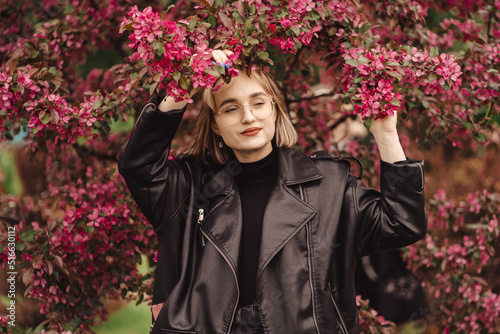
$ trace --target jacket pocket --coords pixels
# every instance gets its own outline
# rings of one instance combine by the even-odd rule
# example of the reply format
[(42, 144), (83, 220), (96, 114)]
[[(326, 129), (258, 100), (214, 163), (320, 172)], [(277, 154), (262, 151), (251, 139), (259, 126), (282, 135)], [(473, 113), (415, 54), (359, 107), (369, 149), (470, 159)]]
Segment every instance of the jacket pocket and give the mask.
[(334, 306), (337, 316), (337, 324), (339, 329), (342, 334), (348, 334), (348, 331), (339, 308), (337, 303), (336, 302), (334, 297), (333, 294), (330, 282), (329, 281), (328, 285), (330, 296), (332, 302)]
[(169, 329), (162, 328), (161, 331), (162, 334), (198, 334), (198, 332), (194, 331), (183, 330)]

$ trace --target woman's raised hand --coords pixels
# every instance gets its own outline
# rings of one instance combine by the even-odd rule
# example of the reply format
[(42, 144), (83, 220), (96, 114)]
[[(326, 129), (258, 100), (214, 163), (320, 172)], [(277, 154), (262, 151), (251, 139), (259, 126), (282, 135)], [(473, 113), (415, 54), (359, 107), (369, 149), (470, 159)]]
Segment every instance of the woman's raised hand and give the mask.
[(374, 120), (370, 128), (370, 131), (373, 135), (377, 144), (381, 159), (386, 162), (393, 163), (397, 161), (402, 161), (406, 159), (404, 152), (400, 143), (396, 127), (397, 121), (397, 115), (396, 113), (392, 116), (387, 116), (380, 119)]
[[(158, 109), (163, 112), (167, 112), (171, 110), (180, 109), (184, 107), (188, 103), (185, 101), (175, 102), (175, 99), (167, 95), (160, 103), (158, 106)], [(211, 57), (214, 62), (224, 67), (229, 61), (229, 56), (233, 54), (233, 52), (229, 50), (213, 50), (211, 53)], [(192, 95), (194, 95), (197, 91), (196, 89)], [(191, 60), (190, 64), (193, 62)]]
[(213, 61), (219, 64), (224, 67), (225, 64), (228, 63), (229, 59), (228, 57), (233, 54), (233, 52), (229, 50), (213, 50), (212, 53), (212, 57)]

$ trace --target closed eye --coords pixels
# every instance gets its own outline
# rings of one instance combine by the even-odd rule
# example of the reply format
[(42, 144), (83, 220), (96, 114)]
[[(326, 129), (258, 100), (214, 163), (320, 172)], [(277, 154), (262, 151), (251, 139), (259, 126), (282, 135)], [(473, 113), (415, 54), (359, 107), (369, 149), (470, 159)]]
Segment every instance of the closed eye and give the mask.
[(230, 108), (225, 109), (221, 112), (226, 113), (231, 113), (238, 112), (239, 108), (234, 107), (230, 107)]

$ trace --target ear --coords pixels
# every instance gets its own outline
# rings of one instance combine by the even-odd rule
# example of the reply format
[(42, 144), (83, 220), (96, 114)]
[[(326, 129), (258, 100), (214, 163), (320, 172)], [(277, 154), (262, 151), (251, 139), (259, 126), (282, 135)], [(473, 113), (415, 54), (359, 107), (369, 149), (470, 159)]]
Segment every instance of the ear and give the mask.
[(211, 124), (211, 130), (218, 136), (220, 136), (220, 132), (218, 127), (215, 121), (212, 121)]

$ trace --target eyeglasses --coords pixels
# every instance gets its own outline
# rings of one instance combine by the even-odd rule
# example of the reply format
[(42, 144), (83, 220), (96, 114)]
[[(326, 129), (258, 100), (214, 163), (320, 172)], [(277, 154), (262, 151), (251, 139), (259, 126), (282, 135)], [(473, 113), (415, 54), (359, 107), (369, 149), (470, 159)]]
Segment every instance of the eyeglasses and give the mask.
[(227, 125), (235, 125), (243, 119), (244, 107), (249, 106), (251, 111), (255, 118), (262, 120), (269, 118), (273, 114), (274, 110), (274, 106), (275, 102), (271, 99), (267, 97), (259, 97), (252, 99), (251, 104), (239, 105), (241, 104), (231, 103), (223, 106), (217, 113), (220, 117), (223, 122)]

